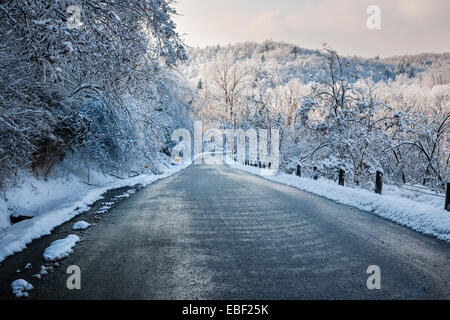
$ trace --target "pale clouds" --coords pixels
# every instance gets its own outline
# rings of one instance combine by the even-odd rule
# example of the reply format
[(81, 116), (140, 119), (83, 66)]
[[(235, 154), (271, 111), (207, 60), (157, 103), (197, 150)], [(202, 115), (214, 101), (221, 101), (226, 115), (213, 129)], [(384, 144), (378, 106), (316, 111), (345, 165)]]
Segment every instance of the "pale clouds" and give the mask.
[[(369, 56), (380, 55), (385, 56), (397, 54), (450, 51), (450, 1), (446, 0), (312, 0), (295, 1), (281, 0), (276, 1), (254, 0), (239, 1), (231, 0), (224, 2), (220, 0), (179, 0), (178, 10), (185, 15), (177, 19), (180, 32), (189, 34), (186, 38), (188, 44), (201, 46), (249, 41), (263, 41), (269, 39), (294, 43), (307, 48), (317, 48), (325, 41), (343, 53), (351, 55), (355, 54)], [(366, 10), (369, 5), (376, 5), (381, 8), (382, 30), (369, 31), (366, 26), (367, 15)]]
[(251, 34), (257, 35), (261, 33), (275, 33), (284, 32), (290, 29), (290, 27), (286, 16), (278, 10), (269, 11), (265, 12), (259, 16), (253, 21), (250, 21), (248, 29)]
[(441, 16), (441, 18), (449, 15), (449, 10), (450, 8), (449, 1), (431, 0), (399, 0), (396, 4), (397, 10), (404, 18), (413, 20), (416, 19), (423, 19), (421, 18), (432, 19)]

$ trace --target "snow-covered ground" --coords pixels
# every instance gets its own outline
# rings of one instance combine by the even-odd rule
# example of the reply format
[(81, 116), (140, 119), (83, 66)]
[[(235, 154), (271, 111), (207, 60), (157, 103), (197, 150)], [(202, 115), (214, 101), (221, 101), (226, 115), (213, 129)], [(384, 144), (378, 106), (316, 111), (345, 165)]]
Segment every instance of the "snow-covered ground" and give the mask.
[(48, 248), (46, 248), (43, 254), (44, 259), (48, 261), (54, 261), (62, 259), (66, 257), (73, 252), (73, 248), (74, 248), (77, 242), (82, 241), (78, 236), (71, 234), (65, 238), (54, 241), (51, 244)]
[(11, 283), (11, 289), (13, 294), (17, 297), (27, 297), (28, 295), (27, 291), (29, 291), (33, 289), (33, 286), (25, 280), (23, 279), (18, 279)]
[(74, 223), (72, 227), (72, 230), (85, 230), (91, 226), (92, 225), (84, 221), (79, 221), (75, 223)]
[(259, 175), (269, 180), (285, 184), (312, 193), (319, 195), (342, 204), (351, 206), (377, 215), (399, 224), (410, 228), (424, 234), (434, 236), (445, 241), (450, 242), (450, 212), (444, 210), (444, 199), (428, 195), (420, 194), (393, 186), (387, 185), (383, 185), (383, 195), (379, 195), (366, 189), (346, 187), (339, 186), (336, 182), (324, 179), (315, 180), (286, 174), (272, 175), (268, 175), (268, 170), (242, 165), (234, 162), (230, 164), (231, 167)]
[[(126, 186), (133, 186), (139, 184), (146, 186), (158, 180), (169, 176), (189, 166), (189, 164), (180, 164), (172, 167), (160, 175), (145, 174), (130, 178), (123, 179), (92, 173), (93, 180), (87, 185), (82, 177), (69, 173), (63, 177), (52, 178), (47, 181), (36, 179), (31, 175), (25, 178), (22, 187), (7, 191), (0, 200), (0, 262), (4, 260), (6, 257), (22, 250), (33, 240), (48, 234), (56, 227), (89, 209), (89, 205), (102, 198), (102, 194), (109, 190)], [(22, 221), (11, 225), (9, 215), (17, 215), (33, 217), (32, 219)], [(129, 192), (122, 197), (131, 196)]]

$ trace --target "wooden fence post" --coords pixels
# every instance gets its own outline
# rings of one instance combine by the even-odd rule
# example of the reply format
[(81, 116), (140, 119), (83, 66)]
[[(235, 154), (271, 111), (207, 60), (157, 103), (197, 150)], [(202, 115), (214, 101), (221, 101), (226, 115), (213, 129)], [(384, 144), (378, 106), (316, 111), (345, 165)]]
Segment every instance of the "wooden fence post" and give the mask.
[(345, 176), (345, 171), (343, 169), (339, 169), (339, 185), (344, 186)]
[(450, 211), (450, 182), (447, 182), (446, 192), (445, 209), (445, 210)]
[(314, 170), (313, 173), (313, 179), (316, 180), (318, 179), (318, 174), (317, 169), (318, 169), (315, 165), (313, 169)]
[(297, 165), (297, 170), (296, 175), (300, 177), (301, 177), (301, 169), (300, 165)]
[(376, 174), (375, 191), (375, 193), (380, 194), (382, 194), (382, 181), (383, 173), (379, 171), (377, 171)]

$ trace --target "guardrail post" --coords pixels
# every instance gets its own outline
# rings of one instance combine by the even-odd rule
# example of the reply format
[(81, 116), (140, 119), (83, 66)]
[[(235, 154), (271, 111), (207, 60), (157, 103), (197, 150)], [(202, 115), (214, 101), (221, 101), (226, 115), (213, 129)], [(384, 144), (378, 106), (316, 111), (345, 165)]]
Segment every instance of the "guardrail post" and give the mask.
[(268, 168), (271, 169), (271, 162), (268, 163)]
[(345, 176), (345, 171), (343, 169), (339, 169), (339, 185), (344, 186)]
[(380, 194), (382, 194), (382, 181), (383, 173), (379, 171), (377, 171), (376, 174), (375, 191), (375, 193)]
[(313, 179), (316, 180), (318, 179), (318, 174), (317, 169), (318, 169), (315, 165), (313, 169), (314, 170), (313, 175)]
[(300, 165), (297, 165), (297, 169), (296, 174), (297, 176), (301, 177), (301, 169)]
[(447, 182), (446, 192), (445, 209), (445, 210), (450, 211), (450, 182)]

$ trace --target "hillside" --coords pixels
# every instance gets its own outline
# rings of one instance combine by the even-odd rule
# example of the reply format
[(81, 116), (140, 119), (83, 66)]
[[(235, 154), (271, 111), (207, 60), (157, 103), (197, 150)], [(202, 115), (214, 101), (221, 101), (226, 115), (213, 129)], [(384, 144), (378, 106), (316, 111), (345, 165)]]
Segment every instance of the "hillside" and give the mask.
[[(324, 74), (324, 64), (326, 57), (323, 53), (316, 50), (303, 49), (295, 45), (279, 42), (267, 41), (263, 43), (248, 42), (232, 45), (201, 48), (192, 48), (189, 53), (189, 60), (182, 67), (182, 71), (190, 81), (197, 83), (202, 77), (202, 73), (216, 63), (222, 63), (239, 64), (241, 68), (245, 69), (254, 73), (255, 80), (266, 80), (267, 86), (272, 86), (276, 83), (283, 85), (293, 79), (299, 79), (304, 83), (319, 80)], [(450, 83), (450, 53), (444, 54), (425, 54), (414, 56), (402, 56), (383, 59), (375, 58), (349, 57), (341, 57), (343, 62), (354, 62), (362, 78), (371, 78), (374, 82), (392, 80), (401, 75), (406, 74), (411, 77), (418, 77), (422, 76), (427, 85)], [(438, 81), (442, 79), (442, 83), (433, 83), (432, 76)], [(347, 78), (352, 79), (352, 74), (346, 74)]]

